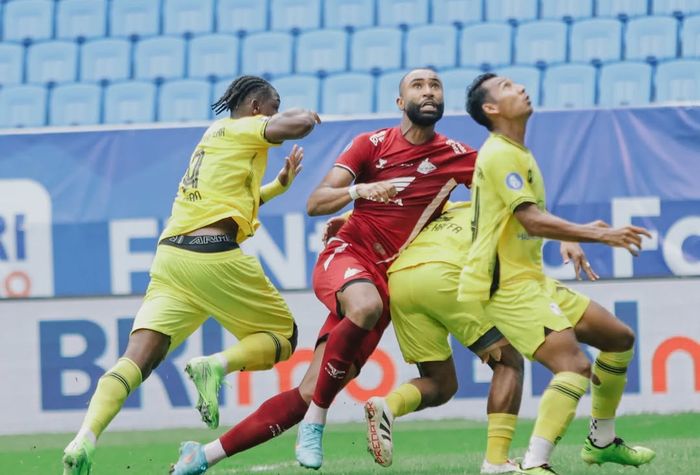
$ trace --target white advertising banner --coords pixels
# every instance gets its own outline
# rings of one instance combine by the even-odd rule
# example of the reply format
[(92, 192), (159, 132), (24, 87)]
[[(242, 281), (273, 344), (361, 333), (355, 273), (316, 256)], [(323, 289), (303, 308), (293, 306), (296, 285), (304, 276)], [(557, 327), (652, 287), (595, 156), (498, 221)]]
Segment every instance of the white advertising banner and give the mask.
[[(137, 296), (83, 299), (13, 300), (0, 301), (0, 322), (4, 330), (0, 339), (0, 381), (4, 382), (0, 396), (0, 434), (71, 431), (78, 428), (90, 397), (102, 373), (114, 364), (126, 346), (132, 321), (141, 301)], [(700, 279), (668, 279), (572, 284), (574, 288), (586, 293), (611, 310), (635, 329), (637, 336), (635, 357), (628, 371), (628, 384), (621, 408), (621, 413), (700, 411)], [(203, 426), (195, 409), (196, 392), (183, 371), (186, 361), (193, 356), (213, 353), (236, 341), (211, 319), (169, 356), (142, 386), (129, 397), (124, 408), (110, 426), (115, 429), (148, 429)], [(230, 385), (223, 390), (221, 426), (231, 425), (251, 412), (270, 396), (293, 387), (300, 381), (312, 353), (317, 332), (327, 312), (310, 292), (289, 292), (284, 294), (298, 322), (300, 337), (298, 349), (291, 359), (266, 372), (235, 373), (226, 378)], [(362, 420), (361, 405), (369, 396), (386, 393), (403, 381), (417, 375), (416, 369), (403, 362), (393, 333), (390, 329), (360, 377), (339, 396), (329, 414), (333, 421)], [(417, 418), (485, 418), (485, 406), (490, 370), (464, 349), (455, 347), (455, 359), (461, 384), (456, 397), (446, 405), (411, 415)], [(526, 377), (521, 415), (528, 417), (535, 416), (538, 401), (550, 378), (549, 373), (539, 365), (526, 364)], [(589, 396), (582, 398), (578, 413), (583, 416), (591, 409)]]

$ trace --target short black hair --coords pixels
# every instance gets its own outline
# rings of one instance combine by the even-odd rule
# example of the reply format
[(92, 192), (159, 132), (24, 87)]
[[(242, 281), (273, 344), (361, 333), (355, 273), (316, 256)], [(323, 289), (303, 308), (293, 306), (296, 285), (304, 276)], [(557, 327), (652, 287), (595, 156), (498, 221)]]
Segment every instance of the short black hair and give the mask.
[(437, 71), (434, 67), (430, 66), (426, 66), (426, 67), (415, 68), (410, 70), (404, 74), (400, 80), (399, 85), (399, 95), (401, 95), (403, 85), (408, 75), (415, 71), (420, 70), (426, 70), (431, 71), (437, 73)]
[(490, 120), (483, 110), (483, 105), (488, 96), (488, 92), (483, 86), (484, 82), (498, 76), (493, 73), (485, 73), (476, 77), (467, 89), (466, 108), (467, 113), (479, 124), (486, 127), (488, 130), (492, 130), (492, 125)]
[(266, 93), (274, 91), (274, 87), (265, 79), (257, 76), (244, 75), (234, 80), (228, 87), (222, 96), (215, 103), (210, 106), (217, 115), (225, 110), (234, 111), (243, 101), (248, 96), (255, 93)]

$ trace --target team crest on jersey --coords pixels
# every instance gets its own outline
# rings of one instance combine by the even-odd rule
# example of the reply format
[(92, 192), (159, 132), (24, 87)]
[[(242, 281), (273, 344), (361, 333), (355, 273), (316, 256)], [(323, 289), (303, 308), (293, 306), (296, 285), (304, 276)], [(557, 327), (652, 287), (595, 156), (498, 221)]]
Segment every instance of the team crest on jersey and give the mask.
[(374, 134), (369, 137), (370, 142), (375, 146), (384, 141), (385, 136), (387, 131), (383, 130)]
[(377, 164), (374, 166), (379, 169), (383, 169), (385, 166), (387, 162), (387, 159), (379, 158)]
[(422, 174), (427, 174), (437, 169), (435, 165), (430, 162), (429, 158), (425, 158), (419, 165), (417, 169), (418, 172)]
[(520, 190), (523, 186), (523, 180), (521, 176), (517, 173), (513, 172), (506, 176), (506, 184), (510, 189), (515, 190)]

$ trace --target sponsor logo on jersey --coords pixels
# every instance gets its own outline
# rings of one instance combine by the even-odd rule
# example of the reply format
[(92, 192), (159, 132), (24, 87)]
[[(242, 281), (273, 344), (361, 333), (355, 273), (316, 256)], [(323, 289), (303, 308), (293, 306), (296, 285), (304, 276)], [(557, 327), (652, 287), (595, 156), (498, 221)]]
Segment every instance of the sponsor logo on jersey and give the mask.
[(517, 173), (514, 172), (507, 175), (505, 180), (507, 186), (511, 189), (516, 190), (520, 190), (523, 186), (523, 180), (521, 176)]
[(379, 143), (383, 142), (386, 134), (386, 130), (384, 130), (374, 134), (369, 137), (370, 142), (376, 147)]
[(425, 158), (420, 164), (417, 169), (418, 172), (422, 174), (427, 174), (437, 169), (435, 165), (430, 162), (429, 158)]
[(451, 139), (446, 140), (446, 145), (450, 146), (453, 150), (455, 154), (463, 154), (467, 152), (466, 148), (459, 142), (455, 141)]
[(387, 160), (382, 158), (379, 158), (377, 164), (374, 166), (379, 169), (383, 169), (385, 166), (387, 162)]

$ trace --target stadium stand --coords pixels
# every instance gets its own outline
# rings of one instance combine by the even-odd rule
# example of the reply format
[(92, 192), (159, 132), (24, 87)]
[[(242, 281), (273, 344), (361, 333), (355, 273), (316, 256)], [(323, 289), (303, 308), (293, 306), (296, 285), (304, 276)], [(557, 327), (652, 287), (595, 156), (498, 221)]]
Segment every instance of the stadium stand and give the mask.
[(207, 81), (191, 79), (167, 81), (159, 88), (158, 109), (158, 120), (162, 121), (173, 122), (200, 120), (206, 120), (210, 118), (211, 112), (209, 105), (211, 101), (211, 84)]
[(29, 47), (27, 53), (27, 82), (39, 84), (58, 83), (75, 81), (77, 74), (77, 58), (78, 48), (76, 43), (64, 41), (54, 41), (50, 42), (43, 42), (34, 44)]
[(324, 0), (324, 15), (323, 20), (325, 28), (346, 28), (353, 29), (373, 26), (375, 23), (375, 9), (374, 0)]
[(597, 0), (596, 5), (596, 15), (603, 17), (605, 16), (626, 18), (645, 15), (648, 10), (648, 4), (647, 0)]
[(297, 107), (315, 110), (319, 109), (320, 87), (320, 81), (316, 76), (302, 75), (282, 77), (271, 82), (281, 96), (281, 101), (280, 110), (284, 110)]
[(537, 18), (537, 14), (538, 4), (537, 0), (485, 0), (486, 20), (491, 21), (503, 21), (518, 22), (522, 21), (533, 20)]
[(443, 82), (444, 97), (445, 103), (445, 111), (462, 112), (465, 110), (466, 95), (466, 88), (473, 80), (477, 76), (482, 72), (477, 69), (473, 69), (463, 68), (444, 71), (440, 74)]
[(0, 43), (0, 86), (16, 84), (22, 83), (23, 79), (23, 71), (24, 51), (21, 45), (9, 43)]
[(649, 103), (651, 98), (651, 86), (652, 68), (649, 64), (641, 62), (621, 62), (604, 65), (601, 69), (599, 83), (600, 98), (599, 105), (606, 107), (612, 107), (642, 105)]
[(497, 74), (508, 77), (517, 83), (525, 86), (527, 92), (530, 97), (531, 103), (534, 108), (540, 105), (540, 90), (541, 76), (540, 69), (532, 66), (512, 66), (500, 68), (494, 71)]
[(332, 114), (361, 114), (374, 110), (373, 102), (374, 96), (374, 84), (373, 77), (367, 75), (355, 73), (348, 73), (331, 76), (325, 80), (322, 86), (322, 106), (325, 113)]
[(101, 98), (102, 90), (98, 85), (83, 83), (68, 84), (60, 85), (52, 89), (50, 96), (49, 109), (49, 125), (61, 126), (84, 125), (91, 125), (100, 123), (101, 119)]
[(56, 4), (56, 37), (60, 39), (81, 39), (105, 37), (107, 29), (106, 26), (107, 22), (106, 18), (107, 4), (106, 0), (62, 0)]
[(700, 101), (700, 60), (690, 60), (682, 59), (659, 64), (656, 76), (656, 100), (663, 102), (670, 101), (674, 102), (689, 101)]
[(351, 69), (355, 71), (368, 72), (374, 70), (387, 71), (400, 68), (402, 67), (402, 35), (400, 30), (393, 28), (372, 28), (358, 31), (353, 35), (351, 43)]
[(53, 35), (53, 28), (54, 2), (47, 0), (25, 0), (6, 3), (3, 10), (3, 40), (17, 41), (50, 39)]
[(595, 90), (596, 70), (593, 66), (578, 64), (564, 64), (548, 68), (544, 74), (542, 93), (542, 104), (547, 107), (554, 108), (583, 108), (595, 106)]
[(224, 33), (247, 33), (266, 30), (268, 21), (267, 2), (262, 2), (258, 0), (218, 0), (216, 10), (217, 31)]
[(396, 103), (396, 100), (399, 94), (399, 85), (401, 78), (409, 71), (405, 70), (400, 70), (382, 74), (377, 79), (376, 91), (377, 103), (377, 108), (376, 112), (383, 113), (392, 113), (399, 114), (399, 110)]
[(239, 39), (231, 35), (219, 34), (207, 34), (194, 37), (188, 44), (187, 55), (188, 59), (187, 66), (187, 78), (204, 79), (226, 77), (238, 74), (239, 68)]
[(593, 0), (541, 0), (541, 19), (553, 19), (569, 21), (575, 19), (588, 18), (592, 16), (593, 8), (594, 5)]
[(437, 69), (444, 68), (451, 68), (456, 66), (457, 58), (456, 44), (457, 32), (453, 26), (447, 25), (428, 25), (412, 28), (408, 31), (405, 44), (406, 56), (406, 68), (412, 68), (429, 66)]
[(378, 11), (378, 24), (381, 26), (409, 26), (425, 24), (428, 22), (429, 10), (428, 0), (383, 0)]
[(138, 36), (145, 37), (157, 35), (160, 29), (160, 4), (159, 0), (112, 0), (110, 7), (109, 27), (111, 36), (123, 37)]
[(593, 62), (598, 63), (608, 61), (619, 61), (622, 56), (622, 24), (615, 19), (597, 18), (574, 22), (571, 28), (570, 49), (570, 61), (575, 62)]
[(567, 27), (565, 23), (551, 20), (553, 21), (544, 21), (524, 23), (517, 27), (515, 38), (515, 62), (518, 64), (529, 64), (544, 65), (562, 62), (566, 61), (567, 41)]
[(270, 5), (271, 26), (273, 30), (285, 30), (283, 31), (316, 29), (320, 27), (321, 19), (321, 7), (320, 0), (271, 0)]
[(86, 42), (82, 47), (80, 54), (80, 80), (85, 82), (104, 81), (117, 81), (127, 79), (131, 77), (131, 45), (129, 41), (119, 38), (105, 38)]
[(213, 0), (164, 0), (163, 8), (164, 26), (164, 34), (179, 35), (199, 33), (207, 33), (213, 31)]
[(347, 33), (342, 30), (313, 30), (299, 35), (297, 42), (297, 48), (295, 72), (300, 73), (325, 74), (346, 71), (348, 59), (347, 60), (348, 37)]
[(10, 86), (0, 89), (0, 127), (36, 127), (45, 125), (46, 121), (47, 101), (47, 90), (44, 86), (30, 85), (17, 85), (15, 86)]
[(684, 20), (682, 29), (681, 42), (682, 56), (686, 58), (695, 58), (700, 57), (700, 15), (689, 17)]
[(460, 66), (479, 67), (486, 69), (495, 66), (511, 64), (512, 52), (511, 36), (512, 28), (506, 23), (485, 23), (466, 27), (462, 30), (460, 38)]
[(132, 81), (113, 84), (106, 87), (104, 97), (104, 123), (110, 124), (151, 122), (155, 120), (156, 86), (151, 82)]
[(652, 17), (637, 18), (630, 20), (627, 26), (625, 35), (626, 53), (625, 58), (629, 60), (644, 60), (655, 61), (677, 57), (677, 21), (671, 17)]
[(283, 75), (292, 73), (293, 59), (293, 39), (290, 34), (282, 32), (262, 32), (253, 34), (244, 38), (242, 50), (242, 74), (267, 75)]
[(476, 22), (482, 21), (484, 12), (482, 0), (432, 0), (432, 22), (436, 24), (456, 24), (459, 26)]
[(138, 79), (148, 79), (153, 80), (174, 79), (183, 77), (185, 70), (185, 40), (175, 37), (162, 36), (144, 39), (136, 43), (134, 54), (134, 77)]

